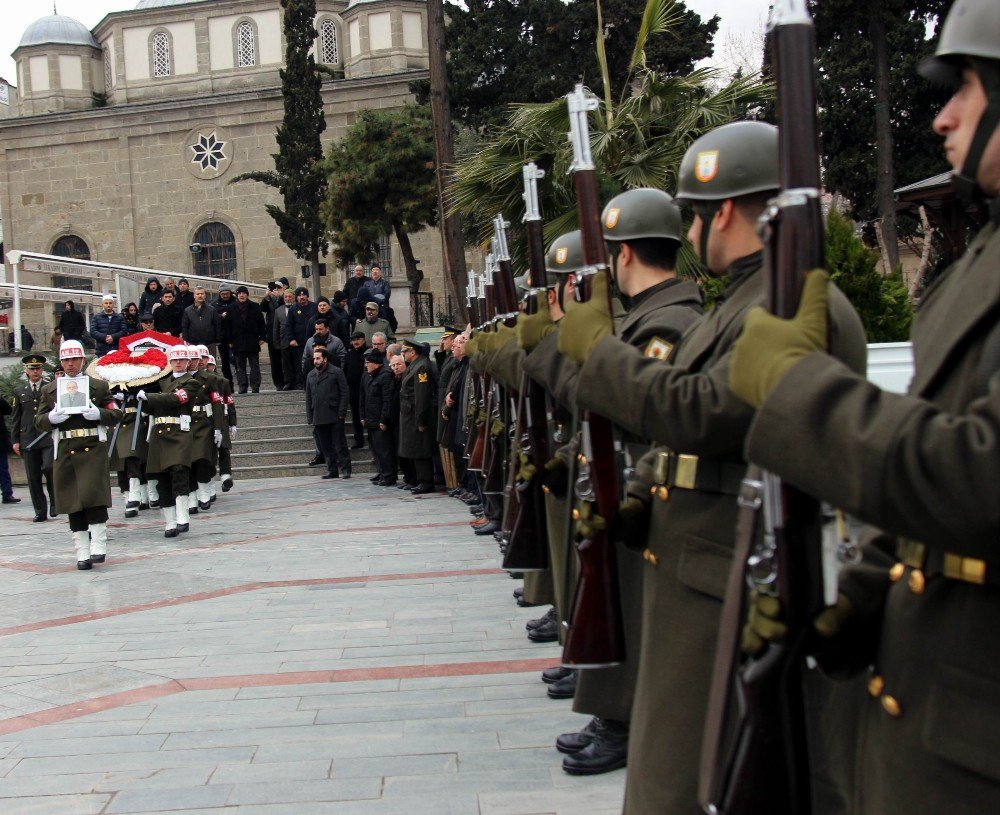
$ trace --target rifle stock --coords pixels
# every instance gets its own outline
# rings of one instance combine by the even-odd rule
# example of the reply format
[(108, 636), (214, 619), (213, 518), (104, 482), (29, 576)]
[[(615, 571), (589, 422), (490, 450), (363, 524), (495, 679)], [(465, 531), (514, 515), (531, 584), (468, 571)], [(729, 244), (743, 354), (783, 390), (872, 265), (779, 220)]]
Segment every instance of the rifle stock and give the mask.
[[(605, 530), (600, 530), (590, 539), (579, 542), (580, 577), (575, 592), (565, 640), (562, 661), (568, 667), (604, 667), (618, 664), (626, 658), (615, 549)], [(598, 100), (585, 94), (581, 83), (568, 97), (570, 128), (569, 138), (573, 146), (574, 160), (571, 170), (577, 197), (577, 207), (586, 269), (576, 273), (575, 297), (582, 303), (590, 299), (593, 274), (609, 275), (606, 251), (600, 219), (600, 205), (595, 168), (590, 151), (587, 111), (596, 109)], [(607, 418), (585, 410), (580, 425), (583, 452), (579, 459), (580, 473), (575, 486), (578, 500), (593, 504), (594, 511), (604, 518), (606, 528), (611, 526), (618, 507), (618, 488), (612, 424)]]
[[(809, 754), (802, 683), (805, 647), (814, 617), (824, 606), (821, 558), (821, 523), (818, 501), (785, 485), (776, 477), (751, 466), (744, 481), (735, 556), (723, 610), (701, 759), (698, 802), (711, 815), (808, 815), (812, 810)], [(779, 166), (781, 191), (763, 220), (769, 310), (782, 317), (792, 317), (798, 307), (804, 272), (823, 264), (823, 236), (813, 68), (814, 43), (812, 25), (804, 0), (780, 0), (773, 7), (770, 27), (779, 99)], [(757, 656), (743, 656), (739, 644), (749, 587), (779, 597), (789, 633), (780, 641), (767, 644)]]

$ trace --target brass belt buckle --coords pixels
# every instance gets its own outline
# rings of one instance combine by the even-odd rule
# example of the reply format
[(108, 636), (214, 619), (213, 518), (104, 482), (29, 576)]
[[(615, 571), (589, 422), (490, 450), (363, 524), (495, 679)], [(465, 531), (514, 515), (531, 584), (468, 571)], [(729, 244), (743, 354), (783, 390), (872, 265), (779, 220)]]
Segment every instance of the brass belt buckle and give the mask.
[(985, 584), (986, 578), (986, 562), (979, 559), (963, 557), (952, 553), (944, 554), (943, 573), (945, 577), (979, 585)]
[(676, 468), (674, 476), (674, 486), (684, 489), (692, 490), (696, 488), (697, 473), (698, 465), (698, 457), (694, 455), (684, 454), (679, 454), (676, 458)]

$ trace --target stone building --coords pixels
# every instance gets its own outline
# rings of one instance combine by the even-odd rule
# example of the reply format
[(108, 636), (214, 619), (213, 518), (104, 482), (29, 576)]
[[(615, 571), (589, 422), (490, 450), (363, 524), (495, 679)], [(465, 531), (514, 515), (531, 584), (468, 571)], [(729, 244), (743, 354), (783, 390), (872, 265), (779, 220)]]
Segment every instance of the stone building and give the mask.
[[(301, 263), (282, 243), (264, 204), (281, 202), (275, 191), (259, 183), (228, 183), (237, 173), (272, 169), (276, 128), (283, 116), (279, 72), (284, 54), (280, 0), (140, 0), (133, 10), (109, 13), (92, 31), (70, 17), (48, 15), (29, 26), (14, 53), (17, 88), (8, 88), (7, 117), (0, 113), (0, 204), (6, 248), (88, 258), (103, 262), (265, 282), (280, 276), (300, 280)], [(395, 107), (412, 100), (407, 84), (428, 74), (425, 0), (318, 0), (316, 59), (336, 72), (322, 87), (327, 126), (324, 147), (340, 137), (359, 109)], [(426, 277), (422, 287), (439, 299), (444, 291), (439, 235), (431, 230), (412, 237)], [(380, 257), (398, 291), (392, 302), (403, 324), (410, 322), (404, 268), (393, 238), (386, 237)], [(344, 270), (332, 270), (322, 283), (326, 295), (342, 285)]]

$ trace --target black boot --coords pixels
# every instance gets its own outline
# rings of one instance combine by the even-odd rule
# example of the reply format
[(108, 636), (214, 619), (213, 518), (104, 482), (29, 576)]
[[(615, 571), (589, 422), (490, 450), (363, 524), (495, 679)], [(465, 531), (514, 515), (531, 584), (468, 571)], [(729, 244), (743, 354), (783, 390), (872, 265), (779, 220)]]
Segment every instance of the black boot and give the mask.
[(561, 680), (570, 675), (574, 670), (560, 665), (543, 670), (541, 677), (542, 681), (547, 684), (552, 684)]
[(563, 762), (564, 771), (572, 775), (593, 775), (605, 773), (624, 767), (627, 762), (629, 724), (625, 722), (595, 718), (596, 725), (593, 740), (580, 751), (567, 755)]
[(593, 717), (583, 729), (579, 731), (563, 734), (558, 736), (555, 743), (557, 750), (565, 754), (570, 754), (578, 752), (591, 744), (595, 737), (597, 725), (601, 720), (597, 717)]
[(541, 617), (530, 620), (525, 624), (526, 630), (531, 631), (537, 629), (551, 622), (556, 622), (556, 611), (553, 605), (546, 614)]
[(558, 624), (556, 620), (552, 619), (544, 624), (529, 631), (527, 636), (530, 641), (538, 643), (544, 643), (553, 642), (558, 639)]
[(549, 685), (547, 690), (547, 694), (550, 698), (557, 699), (569, 699), (575, 697), (578, 675), (578, 670), (572, 670), (568, 676)]

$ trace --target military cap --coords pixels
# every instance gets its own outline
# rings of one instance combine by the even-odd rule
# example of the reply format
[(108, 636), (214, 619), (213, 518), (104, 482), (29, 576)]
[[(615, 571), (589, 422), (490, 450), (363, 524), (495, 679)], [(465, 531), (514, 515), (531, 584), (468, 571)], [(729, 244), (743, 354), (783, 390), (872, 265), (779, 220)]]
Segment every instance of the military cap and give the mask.
[(61, 363), (62, 362), (57, 362), (54, 366), (53, 370), (55, 374), (56, 373), (64, 373), (64, 369)]
[(681, 242), (681, 209), (667, 192), (654, 188), (638, 188), (625, 191), (611, 199), (602, 212), (602, 227), (605, 240), (616, 242), (649, 238), (668, 239)]
[(426, 348), (425, 344), (418, 342), (414, 339), (406, 338), (401, 341), (401, 343), (404, 347), (404, 349), (410, 349), (422, 355), (426, 352)]
[(65, 340), (60, 344), (59, 355), (59, 359), (84, 358), (85, 354), (81, 342), (74, 340)]
[(21, 358), (21, 362), (28, 368), (41, 368), (47, 360), (44, 355), (35, 353), (37, 354), (29, 354)]
[(443, 331), (442, 338), (453, 336), (459, 333), (461, 333), (459, 329), (453, 326), (443, 325)]
[(686, 151), (678, 172), (678, 185), (675, 203), (683, 205), (699, 202), (720, 202), (725, 200), (779, 189), (778, 164), (778, 130), (774, 125), (753, 121), (739, 121), (718, 127), (695, 140)]

